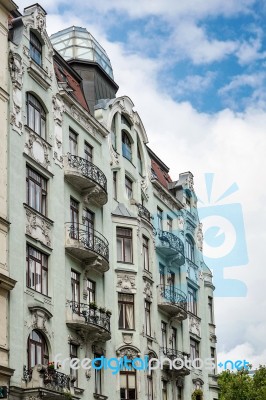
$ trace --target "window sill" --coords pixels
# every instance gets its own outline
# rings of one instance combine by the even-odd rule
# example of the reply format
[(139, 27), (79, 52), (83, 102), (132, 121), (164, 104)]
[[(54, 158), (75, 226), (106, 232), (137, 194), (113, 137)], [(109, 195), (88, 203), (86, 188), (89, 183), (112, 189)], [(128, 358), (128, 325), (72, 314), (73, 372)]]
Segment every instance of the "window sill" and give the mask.
[(29, 287), (26, 287), (25, 293), (30, 296), (32, 297), (39, 302), (45, 304), (52, 305), (52, 298), (47, 295), (45, 295)]
[(23, 203), (24, 208), (29, 210), (35, 213), (45, 220), (47, 222), (52, 225), (54, 224), (54, 221), (50, 219), (46, 216), (40, 212), (36, 210), (30, 206), (26, 203)]
[(33, 130), (26, 124), (25, 123), (24, 127), (27, 131), (28, 130), (29, 133), (31, 133), (37, 137), (43, 142), (51, 149), (52, 149), (52, 145), (45, 139), (43, 137)]
[(39, 65), (31, 59), (30, 62), (30, 66), (27, 68), (29, 76), (34, 80), (41, 86), (46, 90), (51, 86), (52, 79), (51, 79), (46, 71)]
[(108, 396), (106, 396), (99, 394), (93, 393), (93, 397), (96, 399), (101, 400), (107, 400), (108, 398)]

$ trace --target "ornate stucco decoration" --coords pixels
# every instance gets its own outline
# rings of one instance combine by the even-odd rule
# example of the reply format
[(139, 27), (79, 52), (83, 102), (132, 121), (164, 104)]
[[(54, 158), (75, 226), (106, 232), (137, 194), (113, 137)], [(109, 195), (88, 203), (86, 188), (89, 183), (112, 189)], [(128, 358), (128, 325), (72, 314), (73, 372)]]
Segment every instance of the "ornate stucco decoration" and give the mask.
[(23, 128), (22, 121), (21, 111), (22, 105), (22, 96), (21, 91), (18, 87), (14, 86), (13, 85), (12, 98), (12, 109), (10, 119), (10, 123), (13, 127), (14, 130), (21, 135), (22, 133), (22, 126)]
[(181, 232), (184, 231), (184, 223), (185, 225), (184, 217), (181, 215), (180, 214), (177, 218), (177, 224), (178, 228)]
[(197, 228), (196, 235), (196, 241), (198, 249), (201, 251), (203, 250), (203, 238), (202, 223), (199, 223)]
[(51, 333), (49, 328), (48, 326), (49, 322), (52, 317), (52, 315), (48, 310), (43, 307), (39, 306), (29, 306), (29, 310), (32, 318), (30, 326), (31, 329), (36, 329), (40, 330), (45, 333), (48, 337), (51, 337)]
[(152, 287), (151, 283), (147, 280), (145, 278), (144, 283), (144, 292), (143, 292), (147, 300), (148, 300), (152, 301), (153, 295), (152, 291)]
[(201, 328), (200, 319), (194, 316), (190, 315), (189, 316), (189, 329), (190, 333), (191, 333), (199, 337), (201, 337)]
[(186, 183), (186, 184), (191, 191), (194, 191), (194, 182), (192, 172), (191, 174), (189, 171), (188, 176), (185, 183)]
[(21, 56), (17, 53), (16, 53), (11, 50), (9, 53), (9, 67), (11, 78), (13, 85), (19, 89), (21, 89), (23, 85), (23, 79), (24, 69)]
[(199, 275), (199, 267), (198, 267), (193, 263), (189, 261), (191, 260), (187, 260), (188, 265), (187, 272), (188, 278), (189, 278), (193, 281), (197, 283), (198, 283)]
[(132, 344), (133, 338), (133, 333), (122, 333), (123, 341), (124, 343), (128, 345)]
[(49, 247), (51, 247), (51, 234), (52, 222), (33, 210), (24, 205), (26, 209), (26, 233), (42, 243)]
[(127, 356), (128, 359), (133, 359), (137, 357), (140, 357), (141, 353), (139, 349), (134, 346), (123, 346), (119, 348), (116, 351), (117, 356), (123, 358), (121, 357)]
[(144, 195), (147, 201), (149, 199), (148, 190), (148, 183), (147, 178), (142, 178), (141, 181), (141, 188), (142, 192)]
[(117, 290), (123, 292), (134, 293), (136, 292), (135, 275), (133, 275), (126, 273), (118, 273), (117, 278)]
[(53, 108), (54, 120), (60, 127), (62, 125), (63, 117), (63, 113), (65, 109), (64, 104), (59, 95), (54, 95), (52, 99)]
[(25, 131), (26, 131), (25, 152), (27, 154), (45, 168), (49, 170), (50, 170), (51, 162), (50, 160), (51, 156), (51, 146), (44, 140), (38, 135), (34, 132), (26, 128)]
[(110, 140), (109, 141), (110, 157), (110, 165), (114, 167), (114, 166), (118, 166), (119, 164), (119, 158), (117, 153), (114, 149)]

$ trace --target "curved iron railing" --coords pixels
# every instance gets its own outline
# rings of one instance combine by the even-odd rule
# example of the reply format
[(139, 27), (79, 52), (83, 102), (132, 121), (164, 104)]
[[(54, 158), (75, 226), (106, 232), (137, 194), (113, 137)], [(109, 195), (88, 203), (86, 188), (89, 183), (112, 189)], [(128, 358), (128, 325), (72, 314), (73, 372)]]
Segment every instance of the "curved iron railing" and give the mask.
[(136, 205), (138, 206), (138, 215), (142, 218), (146, 219), (147, 221), (151, 222), (152, 216), (151, 214), (146, 207), (145, 207), (141, 204)]
[(95, 325), (100, 327), (104, 329), (109, 332), (110, 332), (110, 316), (111, 315), (106, 312), (102, 312), (98, 309), (92, 308), (90, 305), (73, 301), (68, 301), (68, 303), (73, 313), (77, 314), (84, 317), (86, 323)]
[(182, 241), (176, 235), (171, 232), (167, 231), (158, 230), (158, 237), (161, 242), (166, 243), (168, 244), (170, 248), (179, 252), (183, 255), (184, 253), (184, 245)]
[(189, 357), (190, 356), (186, 353), (185, 353), (173, 348), (170, 348), (160, 347), (160, 351), (167, 357), (171, 359), (178, 359), (184, 360), (185, 355), (188, 359)]
[(185, 293), (179, 289), (173, 286), (169, 285), (159, 285), (159, 292), (162, 299), (167, 302), (174, 305), (177, 305), (185, 310), (187, 310), (187, 297)]
[(90, 228), (83, 224), (75, 223), (66, 223), (66, 226), (69, 233), (69, 237), (72, 239), (77, 240), (83, 244), (85, 248), (94, 252), (98, 254), (104, 258), (109, 262), (109, 242), (101, 233), (94, 229)]
[(43, 375), (43, 379), (45, 384), (49, 384), (57, 389), (61, 390), (66, 389), (70, 390), (70, 377), (67, 375), (52, 368), (48, 367), (45, 371)]
[(80, 171), (82, 175), (88, 178), (98, 184), (103, 188), (106, 193), (107, 191), (107, 179), (103, 172), (96, 166), (94, 164), (87, 160), (81, 157), (67, 153), (68, 159), (68, 163), (71, 168), (74, 168)]

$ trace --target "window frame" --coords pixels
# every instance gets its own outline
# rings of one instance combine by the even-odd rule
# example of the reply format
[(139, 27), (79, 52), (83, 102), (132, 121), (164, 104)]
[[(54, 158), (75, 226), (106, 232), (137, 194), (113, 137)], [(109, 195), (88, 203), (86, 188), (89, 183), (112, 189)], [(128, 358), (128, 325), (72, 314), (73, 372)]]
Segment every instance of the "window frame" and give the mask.
[(116, 201), (117, 199), (117, 171), (113, 171), (113, 197)]
[(168, 214), (167, 216), (167, 231), (171, 233), (173, 232), (173, 220)]
[[(36, 134), (43, 139), (46, 140), (46, 133), (47, 129), (46, 122), (47, 118), (46, 117), (46, 112), (43, 106), (36, 96), (30, 92), (27, 92), (26, 97), (27, 120), (27, 126)], [(30, 113), (31, 109), (33, 110), (31, 115)], [(38, 115), (38, 118), (35, 117)], [(39, 118), (39, 122), (38, 124), (38, 120)]]
[[(87, 291), (88, 295), (87, 299), (88, 304), (91, 303), (96, 303), (96, 282), (90, 279), (87, 279)], [(89, 282), (91, 285), (91, 287), (89, 287)]]
[[(33, 209), (45, 216), (47, 215), (47, 195), (48, 191), (47, 189), (48, 183), (48, 179), (44, 177), (35, 170), (28, 165), (26, 165), (26, 204)], [(34, 202), (30, 204), (32, 196), (34, 198)], [(35, 205), (39, 203), (40, 207), (39, 208)], [(33, 196), (31, 191), (31, 190), (33, 190)], [(38, 179), (37, 181), (36, 176)]]
[(188, 285), (187, 303), (187, 307), (188, 311), (196, 316), (197, 316), (198, 312), (197, 300), (198, 294), (198, 290), (192, 286), (190, 285)]
[[(27, 345), (28, 361), (28, 368), (31, 369), (35, 366), (39, 364), (40, 364), (40, 362), (38, 362), (36, 348), (41, 348), (41, 364), (46, 365), (48, 365), (49, 361), (49, 351), (46, 339), (42, 333), (35, 329), (33, 329), (30, 333), (28, 337)], [(32, 350), (32, 345), (34, 346), (35, 352), (35, 363), (33, 366), (31, 362)], [(37, 334), (39, 336), (40, 340), (41, 341), (38, 341), (32, 338), (33, 333)]]
[[(29, 244), (27, 244), (26, 251), (26, 258), (27, 266), (26, 279), (27, 287), (33, 290), (46, 296), (48, 296), (48, 256), (44, 253)], [(41, 291), (37, 290), (36, 285), (36, 263), (40, 264), (40, 270), (41, 272), (40, 277), (40, 281)], [(30, 286), (31, 275), (30, 260), (34, 260), (34, 286)], [(32, 251), (37, 252), (41, 255), (39, 259), (30, 254), (30, 250), (34, 250)], [(46, 277), (46, 290), (44, 290), (43, 286), (44, 274)]]
[(76, 156), (78, 155), (78, 135), (73, 129), (69, 128), (69, 151), (71, 155)]
[(88, 143), (87, 141), (84, 141), (84, 159), (89, 162), (92, 163), (93, 163), (93, 146)]
[(143, 258), (143, 267), (146, 271), (150, 272), (150, 268), (149, 251), (149, 239), (144, 235), (142, 236), (142, 240)]
[(157, 207), (157, 217), (158, 229), (159, 231), (163, 231), (163, 210), (159, 207)]
[(214, 314), (213, 310), (214, 312), (213, 307), (213, 297), (209, 296), (208, 297), (208, 306), (209, 312), (210, 324), (214, 324)]
[(122, 130), (122, 153), (123, 157), (132, 162), (132, 144), (128, 134), (125, 130)]
[(151, 302), (145, 299), (144, 302), (144, 307), (145, 325), (145, 334), (150, 337), (152, 337), (151, 320)]
[[(200, 358), (200, 342), (192, 338), (190, 338), (190, 357), (192, 361), (196, 359)], [(199, 364), (197, 361), (197, 366), (199, 366)]]
[(77, 303), (78, 305), (77, 309), (79, 313), (80, 307), (80, 278), (81, 274), (78, 272), (72, 269), (71, 270), (71, 299), (73, 303)]
[(167, 325), (168, 325), (165, 321), (161, 321), (161, 331), (162, 343), (162, 347), (165, 351), (167, 348)]
[[(117, 262), (121, 263), (132, 264), (133, 264), (133, 233), (131, 228), (117, 226), (116, 229), (117, 250)], [(130, 258), (129, 256), (130, 261), (126, 261), (126, 253), (125, 248), (126, 250), (125, 241), (128, 240), (129, 247), (130, 251)], [(121, 259), (119, 259), (118, 248), (118, 244), (120, 239), (121, 241)], [(126, 235), (118, 232), (120, 231), (126, 231), (130, 234)]]
[(191, 235), (186, 235), (185, 241), (186, 243), (186, 256), (188, 260), (194, 263), (195, 263), (195, 244), (193, 240), (190, 236)]
[[(79, 345), (75, 344), (71, 342), (70, 343), (70, 350), (69, 354), (70, 360), (74, 359), (78, 359), (78, 355)], [(71, 369), (71, 366), (70, 369), (70, 375), (74, 376), (76, 379), (73, 386), (78, 387), (78, 369)], [(72, 351), (73, 349), (74, 351), (74, 352)]]
[[(134, 381), (135, 385), (134, 390), (135, 391), (134, 395), (136, 395), (131, 399), (133, 400), (137, 399), (137, 377), (136, 370), (120, 370), (120, 379), (122, 374), (123, 375), (126, 376), (126, 380), (125, 395), (127, 397), (122, 397), (121, 392), (121, 383), (120, 385), (120, 399), (123, 400), (130, 400), (129, 393), (129, 375), (134, 376)], [(121, 382), (121, 378), (120, 381)]]
[[(30, 52), (30, 56), (31, 58), (37, 65), (42, 66), (42, 52), (43, 46), (40, 40), (35, 33), (31, 30), (30, 31), (30, 38), (29, 42)], [(36, 58), (36, 54), (40, 56)]]
[(126, 195), (129, 201), (130, 200), (133, 198), (133, 182), (126, 174), (125, 177), (125, 187)]
[[(135, 330), (135, 299), (134, 294), (122, 293), (118, 293), (118, 329), (121, 330), (125, 330), (130, 331)], [(132, 328), (128, 327), (127, 326), (127, 319), (126, 317), (127, 311), (126, 311), (128, 306), (131, 306), (133, 311)], [(128, 298), (131, 297), (133, 301), (126, 300), (121, 296), (127, 296)], [(120, 324), (121, 320), (121, 314), (122, 316), (122, 324)], [(120, 306), (121, 304), (121, 308), (120, 310)]]
[[(102, 395), (103, 389), (103, 368), (99, 369), (95, 369), (94, 378), (95, 376), (94, 389), (95, 390), (94, 392), (95, 394)], [(102, 355), (97, 353), (94, 354), (94, 359), (102, 357)], [(101, 361), (94, 362), (96, 366), (100, 366)]]

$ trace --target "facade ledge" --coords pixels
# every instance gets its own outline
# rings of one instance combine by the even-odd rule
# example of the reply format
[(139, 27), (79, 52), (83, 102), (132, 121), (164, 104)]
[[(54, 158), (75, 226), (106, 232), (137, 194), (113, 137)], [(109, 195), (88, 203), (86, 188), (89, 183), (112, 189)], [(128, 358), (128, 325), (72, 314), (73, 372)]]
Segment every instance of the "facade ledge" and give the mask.
[(53, 317), (52, 313), (45, 308), (45, 307), (37, 305), (30, 306), (29, 304), (28, 308), (30, 312), (36, 314), (36, 315), (40, 315), (42, 317), (46, 317), (48, 320)]
[(24, 203), (24, 206), (26, 214), (26, 225), (25, 229), (26, 231), (26, 235), (28, 235), (34, 239), (38, 241), (52, 250), (52, 245), (51, 241), (52, 237), (52, 233), (53, 221), (48, 218)]
[(46, 71), (32, 60), (30, 60), (30, 64), (28, 68), (27, 69), (29, 76), (34, 80), (41, 86), (46, 90), (51, 86), (52, 79), (51, 78)]
[(163, 202), (169, 207), (173, 209), (173, 211), (178, 211), (183, 208), (183, 204), (177, 199), (163, 186), (160, 183), (157, 179), (153, 178), (152, 177), (151, 182), (156, 190), (154, 194), (158, 198)]
[(17, 282), (17, 281), (13, 279), (8, 276), (1, 273), (0, 274), (0, 288), (5, 290), (10, 291), (14, 288)]
[(100, 400), (107, 400), (108, 398), (108, 396), (106, 396), (99, 394), (94, 393), (93, 396), (95, 399)]
[(170, 315), (172, 319), (180, 321), (187, 319), (188, 314), (187, 313), (187, 298), (185, 293), (175, 287), (168, 285), (158, 285), (158, 308), (162, 311)]
[(7, 102), (7, 100), (8, 102), (10, 97), (9, 95), (1, 86), (0, 88), (0, 99)]
[(0, 216), (0, 229), (4, 230), (7, 234), (9, 228), (11, 224), (8, 220)]
[(0, 376), (5, 376), (11, 378), (9, 377), (13, 376), (15, 369), (12, 369), (8, 367), (4, 366), (0, 364)]

